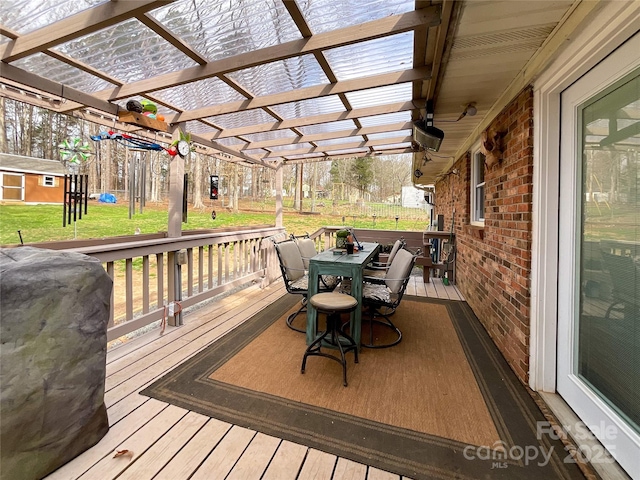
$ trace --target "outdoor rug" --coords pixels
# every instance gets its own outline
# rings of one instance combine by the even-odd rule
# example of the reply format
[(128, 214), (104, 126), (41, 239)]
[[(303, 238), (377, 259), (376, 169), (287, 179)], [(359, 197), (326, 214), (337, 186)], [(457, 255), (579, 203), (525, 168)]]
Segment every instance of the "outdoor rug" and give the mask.
[[(145, 395), (222, 420), (415, 479), (521, 479), (584, 478), (562, 443), (550, 437), (551, 427), (525, 388), (516, 378), (466, 303), (406, 296), (392, 319), (403, 333), (403, 341), (395, 347), (376, 350), (362, 349), (359, 364), (354, 364), (353, 353), (348, 353), (348, 388), (342, 385), (341, 365), (323, 357), (309, 357), (304, 375), (299, 372), (305, 347), (305, 335), (287, 328), (285, 318), (297, 305), (300, 297), (286, 295), (141, 392)], [(369, 333), (364, 323), (363, 336)]]

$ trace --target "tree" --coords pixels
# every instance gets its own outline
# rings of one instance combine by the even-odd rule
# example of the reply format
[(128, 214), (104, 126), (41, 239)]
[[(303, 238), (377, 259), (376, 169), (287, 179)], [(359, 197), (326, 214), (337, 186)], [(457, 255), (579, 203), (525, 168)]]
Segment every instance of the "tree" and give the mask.
[(354, 184), (359, 190), (362, 197), (368, 191), (373, 179), (373, 172), (370, 159), (366, 157), (356, 158), (351, 168), (351, 172)]

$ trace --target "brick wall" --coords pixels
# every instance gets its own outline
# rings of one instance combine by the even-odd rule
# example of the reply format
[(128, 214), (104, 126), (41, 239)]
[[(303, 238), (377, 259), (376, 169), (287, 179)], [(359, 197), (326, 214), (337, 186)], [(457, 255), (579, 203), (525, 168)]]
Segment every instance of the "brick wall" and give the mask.
[(457, 160), (447, 175), (436, 184), (436, 214), (445, 214), (445, 231), (451, 228), (452, 213), (455, 207), (455, 229), (457, 241), (457, 286), (463, 292), (467, 301), (521, 381), (528, 382), (529, 359), (531, 239), (533, 160), (533, 90), (526, 87), (496, 118), (491, 126), (504, 134), (502, 160), (491, 167), (485, 167), (485, 227), (481, 228), (470, 226), (470, 203), (471, 159), (470, 153)]

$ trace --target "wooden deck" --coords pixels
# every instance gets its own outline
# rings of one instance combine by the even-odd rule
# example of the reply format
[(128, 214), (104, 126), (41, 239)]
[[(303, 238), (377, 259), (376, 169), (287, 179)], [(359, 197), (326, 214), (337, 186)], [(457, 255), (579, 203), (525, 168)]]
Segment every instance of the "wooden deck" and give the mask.
[[(279, 281), (264, 289), (254, 285), (239, 292), (208, 304), (185, 315), (185, 326), (170, 328), (162, 336), (155, 330), (108, 351), (105, 401), (108, 408), (110, 430), (99, 443), (50, 475), (46, 479), (124, 480), (165, 479), (169, 480), (192, 479), (325, 479), (400, 480), (399, 476), (378, 469), (201, 415), (139, 394), (140, 390), (204, 348), (281, 296), (287, 293)], [(465, 300), (454, 285), (445, 286), (439, 278), (425, 285), (420, 275), (411, 278), (406, 294), (455, 300)], [(133, 454), (114, 458), (115, 451), (128, 450)]]

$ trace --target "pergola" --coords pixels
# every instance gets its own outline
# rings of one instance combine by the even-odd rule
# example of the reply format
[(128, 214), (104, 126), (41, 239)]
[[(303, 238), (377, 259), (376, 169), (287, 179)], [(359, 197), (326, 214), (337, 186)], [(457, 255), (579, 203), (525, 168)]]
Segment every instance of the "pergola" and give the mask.
[[(475, 141), (484, 127), (551, 57), (559, 44), (594, 7), (582, 2), (482, 2), (403, 0), (165, 0), (123, 1), (83, 0), (50, 1), (4, 0), (0, 8), (0, 43), (2, 95), (91, 120), (112, 121), (121, 130), (152, 134), (140, 126), (116, 122), (128, 101), (147, 99), (155, 102), (166, 119), (168, 133), (153, 133), (154, 137), (170, 141), (178, 127), (190, 133), (196, 144), (231, 155), (234, 160), (273, 167), (287, 163), (390, 154), (413, 154), (414, 167), (422, 171), (414, 183), (429, 184)], [(446, 134), (439, 152), (427, 152), (413, 141), (412, 123), (426, 116), (428, 104), (434, 106), (434, 124)]]

